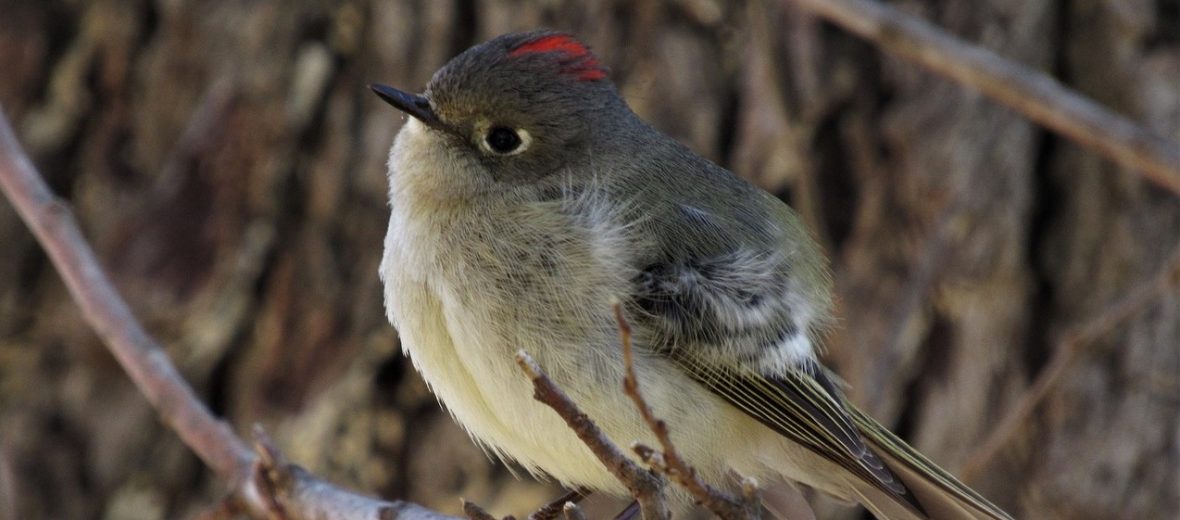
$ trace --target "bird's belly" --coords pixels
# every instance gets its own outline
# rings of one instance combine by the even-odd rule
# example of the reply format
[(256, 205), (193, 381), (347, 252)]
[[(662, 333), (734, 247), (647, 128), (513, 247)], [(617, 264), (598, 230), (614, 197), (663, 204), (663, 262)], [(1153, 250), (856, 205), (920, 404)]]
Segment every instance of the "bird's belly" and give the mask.
[[(621, 493), (625, 491), (572, 432), (554, 411), (533, 399), (531, 383), (515, 363), (514, 352), (527, 346), (508, 343), (490, 331), (502, 326), (482, 319), (478, 311), (465, 306), (447, 291), (434, 291), (421, 286), (394, 296), (412, 302), (415, 310), (397, 316), (403, 348), (431, 389), (454, 417), (477, 442), (499, 457), (514, 460), (533, 473), (540, 471), (569, 485), (584, 486)], [(572, 381), (570, 374), (563, 372), (562, 380), (573, 385), (586, 384)], [(410, 291), (419, 294), (405, 298)]]
[[(484, 322), (475, 312), (450, 300), (447, 294), (436, 293), (433, 317), (402, 322), (403, 346), (428, 384), (452, 414), (475, 440), (502, 458), (514, 460), (533, 473), (542, 472), (570, 487), (580, 486), (621, 495), (627, 492), (554, 411), (533, 399), (532, 384), (515, 363), (513, 352), (522, 345), (508, 344), (487, 333), (496, 325)], [(768, 462), (756, 454), (766, 452), (750, 447), (767, 441), (761, 434), (769, 432), (686, 377), (650, 360), (638, 367), (646, 398), (671, 427), (678, 449), (713, 483), (730, 484), (730, 470), (747, 475), (765, 474)], [(612, 361), (572, 360), (550, 355), (538, 356), (543, 367), (601, 429), (627, 454), (632, 456), (629, 446), (636, 441), (658, 446), (622, 389), (622, 357), (613, 358), (617, 371), (602, 368), (582, 371), (576, 367)], [(550, 347), (574, 347), (555, 336)], [(658, 387), (645, 382), (659, 371), (661, 383)]]
[[(620, 385), (624, 368), (611, 304), (612, 298), (624, 296), (629, 278), (569, 252), (558, 255), (559, 265), (547, 266), (552, 279), (533, 277), (522, 281), (511, 266), (522, 258), (466, 255), (489, 263), (459, 265), (453, 244), (449, 255), (427, 254), (437, 243), (409, 239), (391, 226), (382, 267), (389, 317), (398, 329), (404, 349), (434, 393), (472, 437), (498, 456), (513, 459), (532, 472), (543, 472), (569, 486), (581, 486), (622, 494), (626, 491), (554, 411), (533, 399), (532, 384), (515, 363), (515, 352), (525, 349), (594, 422), (627, 454), (633, 441), (655, 445), (653, 437)], [(770, 433), (699, 385), (662, 357), (640, 355), (636, 364), (644, 394), (659, 416), (670, 424), (679, 450), (712, 482), (726, 482), (730, 468), (749, 474), (762, 472), (760, 456), (750, 445), (765, 442), (760, 433)], [(559, 264), (572, 258), (578, 260), (577, 270)]]

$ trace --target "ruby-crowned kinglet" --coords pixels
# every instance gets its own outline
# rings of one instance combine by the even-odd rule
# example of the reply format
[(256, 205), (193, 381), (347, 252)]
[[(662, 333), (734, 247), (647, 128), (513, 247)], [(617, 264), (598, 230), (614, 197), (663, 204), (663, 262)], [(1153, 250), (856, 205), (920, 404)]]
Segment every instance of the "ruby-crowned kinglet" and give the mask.
[(634, 330), (640, 388), (656, 414), (670, 424), (678, 450), (707, 480), (725, 485), (737, 474), (765, 478), (781, 476), (864, 505), (881, 518), (1010, 518), (1002, 511), (946, 473), (848, 403), (816, 358), (815, 346), (831, 312), (831, 283), (824, 258), (794, 212), (784, 203), (698, 155), (641, 121), (624, 103), (593, 53), (569, 34), (541, 31), (501, 36), (461, 53), (436, 73), (421, 96), (374, 84), (376, 94), (411, 117), (397, 136), (389, 156), (391, 215), (381, 268), (388, 317), (399, 331), (404, 349), (431, 388), (473, 438), (492, 452), (572, 486), (623, 494), (627, 492), (554, 412), (533, 399), (531, 386), (515, 364), (514, 353), (524, 348), (617, 444), (652, 440), (650, 432), (619, 386), (624, 368), (612, 301), (621, 301)]

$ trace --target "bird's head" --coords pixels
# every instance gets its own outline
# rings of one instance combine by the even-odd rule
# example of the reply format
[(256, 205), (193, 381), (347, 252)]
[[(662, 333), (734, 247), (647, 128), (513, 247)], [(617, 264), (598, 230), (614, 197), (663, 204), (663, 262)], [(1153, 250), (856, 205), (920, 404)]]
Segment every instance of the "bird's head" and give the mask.
[(384, 85), (372, 85), (372, 89), (384, 100), (412, 117), (398, 138), (391, 155), (391, 175), (400, 175), (402, 170), (443, 177), (432, 181), (444, 196), (511, 189), (545, 183), (557, 174), (569, 174), (572, 165), (585, 164), (592, 169), (595, 150), (606, 145), (599, 141), (610, 138), (613, 124), (622, 130), (633, 116), (608, 79), (608, 71), (587, 46), (568, 34), (550, 31), (538, 31), (501, 36), (464, 51), (435, 73), (423, 94), (412, 94)]

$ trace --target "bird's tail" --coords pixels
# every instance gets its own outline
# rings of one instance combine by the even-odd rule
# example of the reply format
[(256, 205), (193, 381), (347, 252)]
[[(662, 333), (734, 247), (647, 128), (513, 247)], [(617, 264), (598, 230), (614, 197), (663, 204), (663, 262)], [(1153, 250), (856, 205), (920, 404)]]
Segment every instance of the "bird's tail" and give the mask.
[(928, 518), (934, 520), (1012, 520), (1011, 516), (937, 466), (868, 416), (850, 406), (849, 412), (868, 446), (875, 451), (912, 494), (925, 513), (925, 517), (915, 515), (914, 511), (900, 503), (893, 497), (866, 483), (860, 483), (854, 486), (861, 502), (881, 519), (899, 519)]

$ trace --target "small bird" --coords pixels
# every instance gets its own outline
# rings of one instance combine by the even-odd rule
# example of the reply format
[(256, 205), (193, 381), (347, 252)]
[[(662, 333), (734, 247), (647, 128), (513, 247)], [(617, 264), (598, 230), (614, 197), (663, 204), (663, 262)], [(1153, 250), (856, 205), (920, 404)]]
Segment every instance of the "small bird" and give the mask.
[(404, 351), (450, 413), (486, 451), (569, 486), (625, 495), (627, 491), (553, 411), (533, 399), (531, 384), (519, 371), (513, 354), (525, 349), (616, 444), (655, 440), (619, 385), (625, 368), (612, 304), (619, 301), (632, 328), (641, 390), (657, 415), (668, 422), (679, 452), (708, 481), (732, 486), (735, 474), (771, 479), (779, 476), (864, 505), (880, 518), (1011, 518), (848, 403), (815, 352), (832, 313), (831, 281), (825, 259), (796, 214), (786, 204), (652, 128), (632, 112), (608, 78), (608, 71), (585, 45), (566, 33), (545, 30), (501, 36), (464, 51), (435, 73), (421, 96), (376, 84), (370, 87), (385, 101), (411, 116), (398, 134), (388, 155), (391, 213), (380, 270), (388, 318), (399, 332)]

